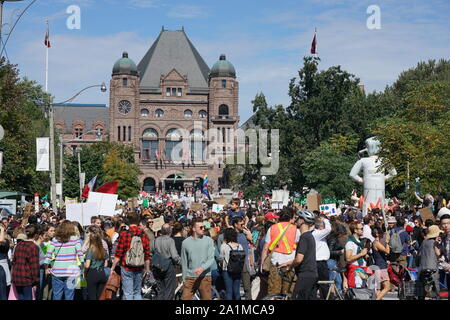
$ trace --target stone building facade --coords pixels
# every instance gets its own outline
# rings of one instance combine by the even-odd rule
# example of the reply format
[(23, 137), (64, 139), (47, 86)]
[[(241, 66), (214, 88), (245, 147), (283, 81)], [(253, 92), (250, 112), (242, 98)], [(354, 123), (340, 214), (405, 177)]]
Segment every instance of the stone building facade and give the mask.
[[(150, 192), (176, 190), (194, 191), (201, 183), (206, 173), (214, 190), (223, 187), (222, 178), (224, 165), (219, 161), (211, 164), (207, 157), (207, 130), (215, 130), (221, 151), (231, 154), (234, 152), (233, 131), (237, 129), (239, 121), (238, 108), (239, 86), (234, 67), (222, 54), (217, 62), (210, 69), (191, 42), (183, 30), (172, 31), (163, 29), (153, 44), (137, 66), (125, 51), (121, 58), (114, 65), (110, 83), (110, 98), (107, 119), (103, 119), (104, 130), (108, 131), (109, 140), (133, 145), (136, 160), (142, 173), (140, 181), (143, 190)], [(62, 111), (60, 125), (66, 125), (62, 119), (64, 115)], [(83, 110), (88, 118), (89, 111)], [(76, 125), (73, 118), (71, 126)], [(58, 119), (54, 122), (58, 125)]]

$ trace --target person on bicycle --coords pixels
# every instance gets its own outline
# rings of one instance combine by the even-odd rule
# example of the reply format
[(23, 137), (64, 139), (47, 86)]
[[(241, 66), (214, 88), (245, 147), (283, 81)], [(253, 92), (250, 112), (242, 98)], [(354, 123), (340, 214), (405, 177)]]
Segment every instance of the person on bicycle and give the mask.
[(263, 273), (264, 262), (270, 251), (271, 251), (272, 255), (270, 259), (269, 279), (268, 288), (268, 294), (283, 293), (287, 291), (289, 283), (283, 283), (278, 269), (286, 269), (291, 264), (295, 257), (295, 250), (300, 236), (300, 232), (294, 224), (296, 218), (293, 211), (289, 210), (282, 210), (279, 219), (279, 223), (272, 225), (268, 231), (265, 238), (265, 243), (262, 254), (261, 261), (261, 273)]
[(295, 269), (297, 279), (293, 295), (293, 299), (300, 300), (317, 300), (317, 285), (318, 275), (316, 257), (316, 242), (312, 234), (311, 229), (315, 222), (315, 215), (311, 211), (303, 210), (298, 213), (299, 218), (298, 223), (300, 227), (301, 235), (299, 239), (293, 263), (290, 265), (289, 269)]
[(425, 236), (421, 246), (419, 250), (418, 256), (419, 264), (418, 266), (419, 270), (419, 277), (423, 283), (424, 277), (424, 270), (434, 270), (437, 271), (431, 275), (435, 283), (437, 293), (439, 293), (439, 273), (437, 272), (438, 268), (438, 263), (439, 251), (437, 246), (436, 240), (439, 236), (441, 231), (438, 226), (434, 225), (428, 228)]

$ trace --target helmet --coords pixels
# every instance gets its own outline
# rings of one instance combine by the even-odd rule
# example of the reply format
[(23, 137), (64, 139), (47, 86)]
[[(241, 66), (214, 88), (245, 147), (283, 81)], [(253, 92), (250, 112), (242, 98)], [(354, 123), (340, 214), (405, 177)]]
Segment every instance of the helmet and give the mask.
[(314, 213), (308, 210), (303, 210), (298, 212), (298, 217), (303, 219), (308, 224), (313, 224), (315, 221), (315, 217)]

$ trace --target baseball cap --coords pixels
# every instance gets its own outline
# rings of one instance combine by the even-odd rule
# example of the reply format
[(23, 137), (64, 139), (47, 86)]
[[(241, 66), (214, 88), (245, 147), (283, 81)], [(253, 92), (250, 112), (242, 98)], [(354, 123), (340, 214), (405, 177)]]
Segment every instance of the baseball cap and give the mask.
[(275, 215), (275, 213), (273, 212), (269, 212), (265, 214), (264, 217), (267, 220), (275, 219), (279, 219), (279, 216)]

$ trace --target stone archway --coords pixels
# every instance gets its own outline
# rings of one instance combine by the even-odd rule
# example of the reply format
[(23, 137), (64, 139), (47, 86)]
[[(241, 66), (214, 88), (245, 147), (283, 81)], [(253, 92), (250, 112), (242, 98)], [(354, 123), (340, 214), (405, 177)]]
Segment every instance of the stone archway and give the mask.
[(148, 192), (156, 192), (156, 183), (155, 179), (151, 178), (152, 177), (148, 177), (144, 179), (143, 184), (143, 191)]

